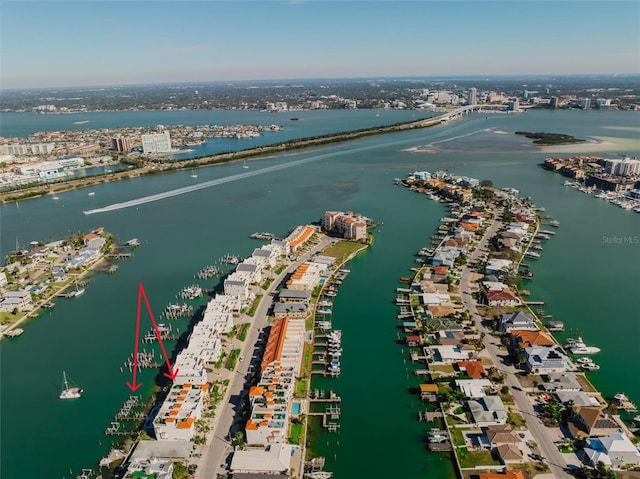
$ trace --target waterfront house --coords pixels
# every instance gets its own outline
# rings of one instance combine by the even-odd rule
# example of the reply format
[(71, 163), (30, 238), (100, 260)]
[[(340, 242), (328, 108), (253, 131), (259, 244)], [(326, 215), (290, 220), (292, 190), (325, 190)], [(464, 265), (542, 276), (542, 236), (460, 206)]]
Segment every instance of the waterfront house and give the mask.
[(488, 305), (494, 307), (516, 307), (521, 303), (520, 300), (511, 290), (505, 289), (506, 290), (494, 291), (488, 291), (486, 294)]
[(305, 225), (296, 227), (293, 231), (285, 240), (288, 243), (290, 251), (294, 253), (310, 240), (313, 235), (316, 231), (316, 227), (309, 225)]
[(294, 303), (275, 303), (273, 306), (273, 314), (276, 319), (280, 319), (287, 316), (293, 319), (301, 318), (305, 318), (308, 314), (308, 304), (301, 302), (296, 302)]
[(568, 423), (568, 428), (571, 435), (575, 438), (583, 438), (591, 436), (605, 436), (618, 431), (620, 426), (607, 411), (606, 406), (573, 406), (573, 412)]
[(308, 261), (303, 263), (294, 271), (286, 282), (287, 288), (295, 290), (305, 290), (312, 291), (319, 283), (321, 276), (325, 275), (328, 269), (326, 264)]
[(204, 404), (204, 399), (208, 392), (208, 384), (195, 385), (188, 383), (182, 383), (174, 382), (174, 383), (161, 406), (154, 420), (153, 424), (155, 435), (157, 440), (172, 440), (191, 441), (194, 439), (196, 430), (195, 426), (195, 422), (201, 418)]
[(239, 298), (241, 300), (246, 300), (249, 296), (249, 288), (250, 284), (248, 280), (240, 274), (233, 273), (224, 280), (224, 294), (232, 296)]
[(507, 424), (494, 424), (483, 428), (484, 435), (486, 436), (492, 448), (496, 447), (501, 444), (519, 444), (520, 440), (513, 432), (511, 425)]
[(241, 450), (237, 450), (233, 453), (230, 468), (234, 478), (246, 477), (244, 478), (266, 477), (270, 479), (285, 479), (289, 477), (288, 473), (292, 466), (291, 461), (296, 450), (300, 447), (284, 443), (272, 444), (262, 447), (247, 447)]
[(306, 302), (310, 301), (312, 292), (308, 290), (294, 290), (286, 288), (282, 290), (278, 293), (278, 298), (280, 302), (287, 303)]
[(487, 396), (472, 400), (467, 401), (467, 405), (470, 411), (474, 423), (479, 427), (488, 426), (494, 424), (505, 424), (508, 416), (503, 403), (499, 396), (494, 395), (492, 396)]
[(552, 346), (556, 344), (553, 338), (547, 333), (537, 330), (511, 330), (510, 333), (512, 347), (516, 347), (522, 349), (535, 346)]
[(483, 365), (480, 361), (457, 361), (456, 365), (459, 371), (464, 372), (468, 376), (473, 379), (481, 379), (486, 377), (487, 373)]
[(485, 291), (501, 291), (509, 289), (509, 286), (499, 281), (483, 281), (482, 284), (485, 289)]
[(11, 312), (15, 309), (21, 311), (25, 311), (29, 309), (33, 306), (31, 295), (27, 290), (19, 290), (17, 291), (5, 291), (0, 302), (0, 311), (5, 312)]
[(563, 390), (564, 391), (581, 391), (581, 386), (577, 379), (575, 374), (568, 372), (565, 373), (549, 373), (542, 376), (544, 382), (542, 386), (545, 390), (550, 392)]
[(238, 264), (235, 270), (240, 273), (247, 273), (248, 282), (253, 283), (260, 283), (262, 280), (262, 273), (261, 266), (257, 264), (254, 257), (251, 257)]
[(128, 467), (123, 479), (139, 479), (143, 478), (166, 479), (172, 479), (174, 466), (172, 460), (168, 459), (160, 459), (154, 456), (150, 456), (142, 459), (134, 460), (129, 461)]
[(529, 371), (538, 374), (561, 372), (571, 369), (572, 365), (569, 359), (559, 345), (552, 346), (534, 346), (529, 348), (525, 348), (524, 351), (526, 358), (526, 366)]
[(453, 363), (460, 361), (468, 360), (470, 358), (471, 352), (463, 350), (457, 346), (451, 345), (437, 345), (435, 346), (430, 346), (426, 349), (431, 353), (434, 363)]
[(603, 462), (606, 466), (618, 468), (629, 465), (636, 466), (640, 465), (640, 453), (637, 448), (623, 432), (619, 431), (603, 437), (586, 439), (586, 446), (584, 449), (584, 457), (593, 467), (597, 467), (599, 462)]
[(558, 399), (562, 404), (566, 404), (570, 402), (575, 406), (599, 406), (600, 403), (596, 397), (588, 395), (588, 394), (582, 391), (557, 390), (555, 394), (558, 398)]
[(422, 400), (435, 401), (437, 400), (438, 388), (438, 384), (424, 383), (419, 385), (420, 391), (420, 396)]
[(282, 254), (282, 248), (277, 247), (273, 245), (264, 245), (260, 248), (256, 248), (252, 253), (251, 257), (247, 259), (252, 263), (256, 264), (262, 268), (267, 267), (274, 267), (276, 264), (278, 259)]
[(455, 384), (466, 397), (473, 398), (480, 398), (486, 396), (485, 389), (491, 387), (491, 382), (487, 379), (456, 379)]
[(509, 332), (513, 330), (532, 330), (536, 331), (540, 329), (536, 325), (532, 316), (527, 313), (519, 311), (515, 312), (502, 314), (499, 318), (499, 326), (501, 331), (505, 332)]
[(436, 306), (450, 303), (451, 299), (449, 294), (443, 293), (423, 293), (421, 296), (422, 304), (429, 306), (430, 305), (436, 305)]
[(423, 293), (427, 293), (446, 294), (448, 291), (448, 284), (437, 283), (433, 281), (429, 280), (422, 280), (419, 284), (420, 289)]
[(422, 345), (422, 339), (420, 335), (415, 335), (411, 334), (405, 336), (405, 339), (407, 346), (412, 347), (417, 347), (421, 345)]
[(492, 258), (488, 260), (485, 269), (486, 273), (492, 275), (490, 274), (496, 275), (501, 272), (505, 271), (513, 267), (513, 261), (505, 259)]
[(502, 248), (509, 249), (516, 251), (520, 251), (520, 249), (518, 245), (518, 240), (514, 238), (502, 238), (497, 241)]

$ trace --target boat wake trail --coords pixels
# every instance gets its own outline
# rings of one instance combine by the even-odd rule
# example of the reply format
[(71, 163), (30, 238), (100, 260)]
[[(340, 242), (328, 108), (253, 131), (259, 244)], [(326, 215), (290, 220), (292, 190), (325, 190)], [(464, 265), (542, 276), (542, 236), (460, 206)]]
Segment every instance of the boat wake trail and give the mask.
[(336, 155), (331, 153), (327, 153), (279, 165), (272, 166), (248, 172), (237, 174), (222, 178), (205, 182), (152, 195), (119, 203), (112, 204), (104, 207), (83, 211), (84, 215), (89, 215), (113, 211), (152, 202), (158, 201), (163, 199), (188, 193), (202, 189), (208, 188), (222, 184), (289, 168), (303, 164), (327, 158)]

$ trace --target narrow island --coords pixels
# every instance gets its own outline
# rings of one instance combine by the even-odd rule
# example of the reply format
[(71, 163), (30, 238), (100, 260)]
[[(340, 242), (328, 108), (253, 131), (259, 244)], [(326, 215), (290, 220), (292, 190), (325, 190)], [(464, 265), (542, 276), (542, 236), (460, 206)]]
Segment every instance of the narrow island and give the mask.
[(542, 132), (534, 132), (536, 133), (522, 131), (518, 131), (514, 134), (524, 136), (527, 138), (532, 139), (534, 144), (541, 146), (546, 146), (586, 142), (587, 140), (574, 137), (574, 136), (566, 134), (562, 134)]

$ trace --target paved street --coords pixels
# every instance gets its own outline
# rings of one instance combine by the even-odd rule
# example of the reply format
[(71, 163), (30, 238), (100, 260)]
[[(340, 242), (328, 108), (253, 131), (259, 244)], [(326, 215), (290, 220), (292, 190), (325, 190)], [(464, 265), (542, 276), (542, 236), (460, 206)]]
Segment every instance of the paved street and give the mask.
[(520, 390), (520, 383), (515, 376), (516, 370), (513, 366), (506, 366), (500, 357), (502, 353), (499, 348), (499, 343), (495, 343), (490, 330), (482, 324), (482, 317), (478, 314), (475, 302), (471, 295), (471, 275), (474, 271), (468, 264), (477, 261), (486, 251), (488, 240), (503, 226), (499, 220), (495, 219), (473, 252), (467, 257), (467, 265), (463, 266), (460, 284), (461, 298), (465, 309), (469, 311), (478, 331), (485, 333), (485, 347), (490, 357), (498, 369), (505, 374), (505, 384), (509, 386), (511, 394), (520, 412), (523, 416), (544, 458), (545, 463), (549, 465), (554, 476), (559, 479), (573, 477), (565, 471), (567, 465), (565, 459), (553, 442), (553, 438), (535, 412), (532, 404), (524, 391)]
[[(228, 372), (229, 384), (226, 395), (218, 406), (218, 411), (205, 446), (200, 446), (196, 453), (203, 456), (192, 459), (192, 464), (199, 464), (195, 475), (197, 479), (211, 479), (216, 478), (218, 474), (226, 475), (230, 464), (232, 449), (231, 442), (236, 431), (244, 431), (244, 424), (239, 422), (241, 417), (240, 405), (244, 400), (248, 391), (250, 375), (249, 367), (259, 367), (259, 363), (251, 361), (261, 329), (268, 325), (267, 314), (272, 304), (273, 297), (281, 281), (300, 264), (316, 253), (323, 250), (335, 240), (322, 235), (320, 243), (294, 261), (281, 273), (272, 282), (267, 291), (261, 290), (264, 295), (254, 315), (244, 343), (235, 340), (234, 349), (241, 348), (240, 356), (245, 357), (244, 361), (238, 361), (234, 372)], [(300, 465), (294, 465), (297, 471), (302, 470)]]

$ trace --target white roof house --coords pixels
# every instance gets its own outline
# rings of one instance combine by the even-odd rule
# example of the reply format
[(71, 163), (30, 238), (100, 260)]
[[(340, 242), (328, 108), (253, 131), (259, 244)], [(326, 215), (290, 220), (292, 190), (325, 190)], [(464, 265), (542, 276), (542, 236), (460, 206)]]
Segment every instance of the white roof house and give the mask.
[(278, 443), (259, 448), (247, 448), (246, 450), (236, 451), (233, 455), (230, 468), (233, 473), (264, 474), (287, 473), (291, 465), (291, 458), (296, 447), (290, 444)]
[(511, 260), (501, 259), (491, 258), (493, 259), (489, 259), (485, 268), (488, 274), (494, 274), (499, 272), (504, 271), (512, 267), (513, 263)]
[(458, 388), (468, 397), (473, 398), (478, 398), (486, 396), (484, 388), (491, 386), (491, 382), (486, 379), (471, 379), (467, 380), (456, 380), (455, 383)]
[(458, 346), (452, 345), (438, 345), (428, 347), (428, 350), (433, 354), (434, 362), (451, 363), (455, 362), (460, 361), (468, 360), (470, 356), (470, 352), (461, 350)]
[(597, 466), (598, 462), (603, 462), (606, 466), (620, 467), (627, 464), (640, 465), (640, 453), (638, 449), (630, 440), (626, 435), (621, 432), (616, 432), (604, 437), (586, 439), (587, 445), (584, 449), (585, 456), (594, 467)]
[(483, 397), (476, 400), (471, 400), (467, 402), (469, 408), (475, 424), (476, 424), (480, 427), (495, 424), (505, 424), (508, 416), (503, 403), (499, 396), (493, 395)]

